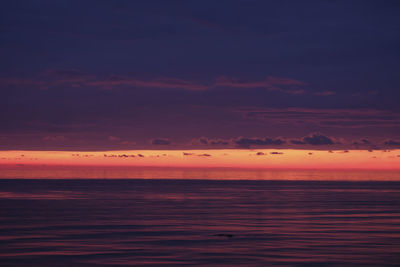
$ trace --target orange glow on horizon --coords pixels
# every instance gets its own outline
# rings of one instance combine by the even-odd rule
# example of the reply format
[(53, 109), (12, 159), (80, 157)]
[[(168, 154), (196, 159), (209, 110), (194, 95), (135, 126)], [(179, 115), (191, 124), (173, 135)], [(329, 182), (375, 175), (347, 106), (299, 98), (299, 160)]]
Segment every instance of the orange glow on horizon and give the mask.
[(51, 165), (96, 166), (120, 166), (165, 167), (184, 167), (207, 168), (215, 167), (265, 169), (365, 169), (400, 170), (400, 150), (377, 150), (373, 151), (359, 150), (351, 150), (347, 151), (339, 150), (330, 151), (322, 150), (264, 149), (222, 149), (218, 150), (143, 150), (87, 152), (81, 151), (0, 151), (0, 165)]

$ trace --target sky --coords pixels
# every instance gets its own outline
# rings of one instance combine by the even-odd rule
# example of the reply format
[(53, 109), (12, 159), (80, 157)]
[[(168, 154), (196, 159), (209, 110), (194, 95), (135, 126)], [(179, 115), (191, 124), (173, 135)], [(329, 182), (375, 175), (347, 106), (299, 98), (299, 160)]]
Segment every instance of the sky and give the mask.
[(400, 15), (400, 3), (396, 1), (234, 1), (121, 1), (1, 1), (0, 7), (0, 150), (51, 151), (160, 150), (270, 149), (331, 150), (392, 150), (400, 147)]

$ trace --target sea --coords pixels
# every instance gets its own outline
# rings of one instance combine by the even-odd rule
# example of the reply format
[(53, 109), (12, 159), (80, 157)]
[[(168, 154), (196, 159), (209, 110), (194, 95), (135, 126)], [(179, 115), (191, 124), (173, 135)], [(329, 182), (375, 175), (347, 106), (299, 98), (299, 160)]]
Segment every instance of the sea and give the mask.
[[(193, 178), (186, 172), (187, 177), (163, 178), (145, 177), (111, 178), (106, 176), (66, 177), (59, 174), (54, 177), (10, 177), (15, 172), (0, 180), (0, 266), (180, 266), (184, 265), (201, 266), (400, 266), (400, 179), (396, 179), (400, 174), (380, 172), (372, 174), (364, 172), (356, 175), (338, 173), (329, 175), (315, 171), (311, 173), (301, 172), (296, 176), (295, 172), (268, 173), (246, 179), (244, 172), (237, 175), (222, 170), (210, 176)], [(159, 177), (164, 172), (158, 171)]]

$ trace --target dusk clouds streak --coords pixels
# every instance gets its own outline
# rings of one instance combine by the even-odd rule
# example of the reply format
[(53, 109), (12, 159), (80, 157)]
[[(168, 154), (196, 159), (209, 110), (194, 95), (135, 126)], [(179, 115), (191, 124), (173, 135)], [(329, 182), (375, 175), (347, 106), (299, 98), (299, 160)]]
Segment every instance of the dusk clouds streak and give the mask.
[(220, 76), (216, 81), (215, 86), (227, 87), (244, 88), (265, 88), (270, 91), (279, 91), (284, 93), (293, 94), (301, 94), (305, 93), (305, 89), (298, 88), (298, 86), (302, 86), (306, 84), (300, 81), (288, 78), (281, 78), (269, 76), (264, 80), (253, 81), (249, 80), (242, 80), (231, 78), (224, 76)]
[(99, 75), (92, 74), (73, 69), (71, 70), (49, 70), (39, 74), (35, 77), (25, 78), (0, 78), (0, 84), (4, 86), (30, 86), (42, 89), (46, 89), (59, 86), (84, 87), (91, 87), (109, 90), (125, 87), (151, 88), (181, 89), (191, 91), (200, 91), (209, 90), (217, 87), (250, 89), (255, 88), (264, 88), (270, 91), (276, 91), (291, 94), (302, 94), (306, 91), (298, 86), (304, 86), (305, 83), (294, 79), (269, 76), (264, 80), (258, 80), (248, 81), (222, 76), (202, 82), (188, 80), (172, 77), (160, 77), (152, 79), (144, 79), (121, 75), (110, 74), (103, 77)]

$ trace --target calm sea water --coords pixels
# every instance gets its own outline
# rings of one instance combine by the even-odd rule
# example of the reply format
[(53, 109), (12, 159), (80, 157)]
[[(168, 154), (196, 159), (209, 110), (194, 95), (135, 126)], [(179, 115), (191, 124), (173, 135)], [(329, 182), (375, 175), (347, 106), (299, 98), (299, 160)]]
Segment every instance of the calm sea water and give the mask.
[(68, 180), (22, 180), (2, 179), (0, 183), (0, 266), (7, 266), (158, 266), (162, 265), (267, 266), (273, 265), (336, 266), (388, 266), (400, 264), (400, 181), (282, 181), (150, 180), (135, 179), (123, 180), (80, 179)]

